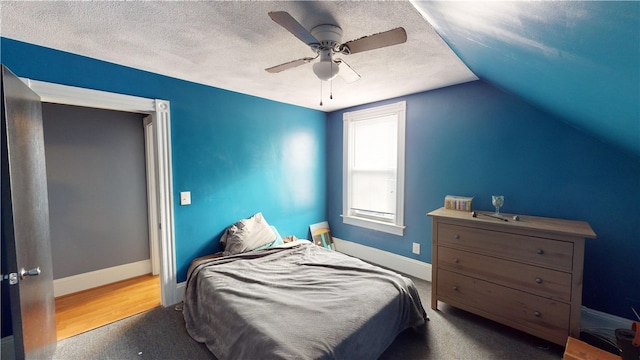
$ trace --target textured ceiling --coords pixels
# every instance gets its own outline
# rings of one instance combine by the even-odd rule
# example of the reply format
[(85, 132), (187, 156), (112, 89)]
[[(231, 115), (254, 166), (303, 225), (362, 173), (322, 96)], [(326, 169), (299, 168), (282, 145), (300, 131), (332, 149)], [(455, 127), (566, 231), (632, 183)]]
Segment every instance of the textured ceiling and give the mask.
[[(232, 1), (161, 2), (157, 1), (123, 2), (119, 1), (85, 2), (15, 2), (2, 0), (1, 5), (1, 35), (5, 37), (69, 52), (199, 83), (282, 102), (325, 111), (331, 111), (352, 106), (471, 81), (478, 79), (453, 52), (410, 2), (282, 2), (260, 1), (256, 2)], [(323, 82), (323, 106), (320, 106), (321, 83), (312, 72), (312, 65), (308, 64), (276, 74), (267, 73), (264, 69), (281, 63), (314, 55), (308, 47), (269, 18), (268, 11), (287, 11), (308, 29), (327, 22), (343, 28), (343, 42), (402, 26), (407, 30), (408, 40), (404, 44), (341, 57), (362, 77), (349, 85), (338, 76), (331, 85)], [(331, 90), (334, 100), (328, 99)]]

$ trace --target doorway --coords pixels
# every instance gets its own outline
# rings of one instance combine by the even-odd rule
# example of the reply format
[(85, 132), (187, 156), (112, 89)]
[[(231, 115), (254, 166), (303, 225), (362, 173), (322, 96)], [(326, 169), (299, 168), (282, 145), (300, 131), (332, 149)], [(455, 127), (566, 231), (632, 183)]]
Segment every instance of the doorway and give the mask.
[(61, 340), (147, 310), (160, 305), (160, 293), (158, 271), (152, 272), (151, 258), (157, 257), (152, 251), (158, 252), (150, 240), (151, 219), (148, 215), (148, 206), (154, 198), (155, 191), (147, 191), (147, 163), (145, 147), (145, 114), (48, 103), (42, 103), (42, 110), (49, 205), (50, 227), (55, 299), (57, 339)]
[(148, 115), (147, 126), (145, 133), (145, 143), (152, 143), (152, 149), (147, 149), (152, 155), (154, 168), (148, 175), (149, 180), (155, 187), (155, 196), (149, 196), (155, 200), (155, 204), (149, 207), (150, 218), (157, 223), (152, 224), (155, 231), (150, 231), (150, 236), (158, 237), (155, 242), (158, 246), (157, 259), (152, 259), (152, 263), (157, 260), (159, 274), (161, 298), (161, 305), (167, 306), (177, 303), (179, 299), (176, 278), (172, 177), (170, 133), (171, 128), (170, 115), (170, 106), (169, 101), (144, 98), (43, 82), (29, 79), (22, 79), (29, 87), (41, 97), (42, 102), (80, 106), (137, 113)]
[(54, 279), (54, 290), (56, 297), (141, 275), (151, 272), (151, 248), (149, 232), (148, 204), (146, 167), (143, 114), (48, 103), (42, 103), (42, 110), (49, 205), (50, 228)]

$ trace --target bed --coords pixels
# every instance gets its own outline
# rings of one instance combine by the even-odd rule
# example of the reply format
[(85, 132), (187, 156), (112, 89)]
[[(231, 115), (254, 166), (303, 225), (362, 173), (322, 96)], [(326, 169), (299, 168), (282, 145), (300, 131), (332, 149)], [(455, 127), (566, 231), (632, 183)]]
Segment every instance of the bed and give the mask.
[(281, 241), (249, 250), (227, 251), (230, 242), (225, 243), (225, 252), (193, 261), (188, 273), (183, 311), (187, 330), (191, 337), (204, 344), (219, 359), (374, 359), (380, 356), (400, 332), (412, 327), (421, 327), (427, 318), (415, 286), (411, 280), (394, 272), (370, 264), (338, 252), (317, 246), (307, 240), (296, 240), (286, 243)]

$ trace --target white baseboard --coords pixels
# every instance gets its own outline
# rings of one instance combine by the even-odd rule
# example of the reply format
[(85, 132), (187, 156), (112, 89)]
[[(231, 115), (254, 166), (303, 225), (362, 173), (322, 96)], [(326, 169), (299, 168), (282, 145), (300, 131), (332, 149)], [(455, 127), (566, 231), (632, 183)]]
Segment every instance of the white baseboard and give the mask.
[(627, 319), (614, 315), (602, 312), (582, 306), (581, 313), (581, 329), (609, 329), (613, 335), (613, 330), (621, 328), (626, 329), (631, 329), (631, 325), (634, 320)]
[(413, 276), (426, 281), (431, 281), (431, 264), (423, 262), (378, 249), (352, 242), (334, 237), (335, 249), (340, 252), (399, 272)]
[(186, 281), (185, 281), (177, 284), (176, 288), (177, 298), (177, 302), (181, 302), (184, 300), (184, 296), (186, 285)]
[(90, 272), (71, 276), (54, 280), (54, 296), (56, 297), (85, 290), (134, 277), (151, 273), (151, 262), (148, 258), (147, 260), (126, 264)]

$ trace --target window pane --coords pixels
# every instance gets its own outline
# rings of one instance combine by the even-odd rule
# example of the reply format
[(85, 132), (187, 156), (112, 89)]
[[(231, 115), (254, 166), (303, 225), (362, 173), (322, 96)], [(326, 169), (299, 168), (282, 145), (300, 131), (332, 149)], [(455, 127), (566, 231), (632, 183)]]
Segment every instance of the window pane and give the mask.
[(395, 214), (396, 208), (396, 197), (395, 193), (396, 187), (395, 174), (390, 172), (352, 171), (352, 197), (351, 208), (389, 214)]
[(357, 169), (383, 169), (387, 170), (396, 168), (397, 158), (397, 114), (387, 116), (359, 121), (354, 122), (354, 160), (353, 167)]

